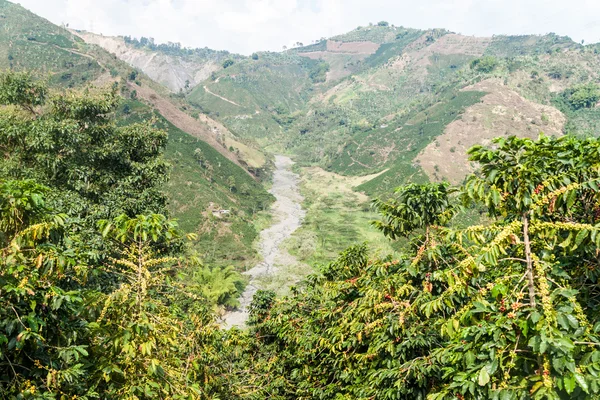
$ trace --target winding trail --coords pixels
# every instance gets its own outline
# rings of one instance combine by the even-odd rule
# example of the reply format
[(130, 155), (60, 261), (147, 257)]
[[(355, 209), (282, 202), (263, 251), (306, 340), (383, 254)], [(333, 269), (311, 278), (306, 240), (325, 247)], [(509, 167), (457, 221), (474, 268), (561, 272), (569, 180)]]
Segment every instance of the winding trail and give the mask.
[(205, 85), (203, 87), (206, 92), (220, 99), (236, 106), (241, 107), (241, 105), (224, 97), (217, 94), (213, 92)]
[(292, 161), (289, 157), (277, 155), (275, 159), (276, 169), (274, 173), (272, 186), (270, 193), (274, 195), (276, 200), (272, 207), (273, 216), (276, 222), (272, 226), (260, 232), (259, 249), (263, 261), (245, 273), (250, 277), (250, 281), (240, 299), (240, 306), (238, 310), (226, 313), (223, 317), (223, 327), (228, 328), (236, 326), (243, 327), (248, 319), (248, 308), (255, 293), (260, 289), (260, 278), (277, 274), (279, 266), (295, 264), (297, 260), (280, 246), (295, 230), (299, 228), (305, 215), (305, 211), (300, 207), (303, 199), (298, 190), (299, 176), (291, 171)]

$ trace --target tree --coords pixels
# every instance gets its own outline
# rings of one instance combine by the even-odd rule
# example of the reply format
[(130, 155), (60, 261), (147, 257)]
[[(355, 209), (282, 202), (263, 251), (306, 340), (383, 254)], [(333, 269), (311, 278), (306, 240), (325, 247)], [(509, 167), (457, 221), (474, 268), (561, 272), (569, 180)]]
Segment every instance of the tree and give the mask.
[(259, 58), (258, 54), (257, 53), (253, 53), (251, 56), (252, 59), (254, 60), (258, 60)]
[[(151, 122), (143, 122), (120, 127), (116, 125), (114, 114), (121, 101), (115, 90), (109, 92), (95, 91), (57, 93), (47, 97), (45, 85), (27, 74), (9, 73), (0, 77), (0, 98), (2, 102), (14, 106), (3, 109), (0, 116), (0, 148), (6, 156), (0, 162), (0, 170), (3, 176), (16, 179), (31, 178), (61, 193), (60, 197), (68, 206), (69, 211), (91, 221), (91, 227), (96, 219), (115, 216), (124, 212), (130, 215), (135, 215), (149, 210), (166, 213), (166, 199), (160, 190), (167, 177), (168, 165), (161, 156), (167, 141), (166, 133), (155, 128)], [(25, 115), (13, 107), (27, 109), (33, 116)]]
[[(470, 151), (471, 160), (480, 164), (481, 170), (467, 179), (457, 197), (449, 196), (443, 185), (411, 185), (398, 191), (397, 199), (379, 203), (385, 219), (379, 224), (390, 237), (409, 236), (419, 239), (429, 230), (429, 240), (414, 240), (399, 259), (370, 256), (365, 246), (354, 246), (286, 298), (273, 302), (266, 317), (253, 328), (259, 338), (262, 360), (270, 360), (259, 373), (282, 377), (264, 383), (264, 392), (274, 396), (292, 392), (298, 397), (344, 398), (513, 399), (596, 399), (600, 390), (600, 380), (595, 371), (600, 365), (600, 339), (596, 334), (600, 321), (599, 305), (595, 301), (600, 239), (599, 174), (597, 166), (600, 139), (579, 139), (566, 136), (559, 139), (496, 139), (490, 148), (477, 146)], [(465, 207), (484, 207), (488, 212), (487, 223), (458, 229), (448, 223), (459, 199)]]
[(247, 183), (243, 183), (240, 188), (240, 193), (243, 195), (250, 195), (251, 191), (250, 187)]
[(45, 104), (47, 97), (47, 88), (45, 83), (36, 81), (32, 79), (31, 75), (25, 72), (13, 72), (0, 75), (0, 105), (13, 105), (18, 106), (28, 111), (32, 114), (36, 114), (35, 109)]
[(484, 56), (484, 57), (473, 60), (470, 65), (473, 70), (484, 73), (491, 73), (499, 64), (498, 60), (492, 56)]
[(389, 25), (390, 24), (386, 21), (379, 21), (377, 25), (381, 27), (388, 27)]
[(587, 83), (570, 88), (563, 92), (562, 97), (570, 106), (574, 110), (585, 108), (594, 108), (600, 99), (600, 89), (596, 83)]
[(228, 59), (224, 61), (222, 65), (224, 69), (225, 69), (233, 65), (234, 63), (235, 62), (231, 59)]
[(81, 318), (82, 296), (77, 290), (88, 272), (85, 259), (71, 243), (64, 233), (66, 215), (57, 213), (50, 209), (45, 201), (50, 189), (30, 180), (20, 181), (10, 180), (0, 183), (0, 380), (0, 393), (7, 398), (34, 398), (52, 393), (69, 393), (83, 396), (93, 393), (93, 389), (79, 386), (79, 380), (86, 376), (84, 360), (88, 354), (85, 338), (85, 321)]
[(234, 176), (229, 176), (227, 179), (227, 184), (230, 189), (230, 191), (233, 191), (236, 187), (236, 181)]
[(394, 240), (402, 236), (407, 236), (417, 231), (423, 231), (428, 232), (431, 226), (439, 226), (447, 224), (455, 214), (455, 208), (450, 202), (449, 196), (453, 191), (447, 183), (435, 183), (426, 185), (409, 184), (396, 189), (396, 197), (387, 201), (375, 200), (374, 205), (383, 218), (383, 221), (374, 221), (374, 225), (387, 236)]
[(90, 350), (94, 360), (94, 381), (98, 382), (98, 390), (112, 398), (199, 398), (203, 390), (190, 380), (195, 370), (191, 363), (198, 361), (204, 337), (214, 326), (202, 327), (203, 319), (191, 314), (184, 320), (179, 319), (168, 307), (172, 294), (160, 297), (159, 293), (169, 293), (177, 284), (168, 277), (178, 268), (178, 260), (168, 254), (173, 245), (179, 238), (175, 223), (161, 215), (151, 214), (131, 218), (123, 214), (112, 221), (103, 220), (98, 223), (103, 236), (114, 241), (119, 248), (106, 266), (107, 272), (116, 273), (121, 281), (116, 290), (108, 294), (96, 293), (89, 303), (97, 322), (90, 324), (94, 340)]
[(137, 78), (138, 72), (134, 70), (133, 70), (129, 73), (128, 78), (128, 80), (131, 81), (135, 81)]
[(196, 148), (194, 151), (194, 157), (202, 167), (204, 167), (206, 163), (206, 158), (201, 148)]

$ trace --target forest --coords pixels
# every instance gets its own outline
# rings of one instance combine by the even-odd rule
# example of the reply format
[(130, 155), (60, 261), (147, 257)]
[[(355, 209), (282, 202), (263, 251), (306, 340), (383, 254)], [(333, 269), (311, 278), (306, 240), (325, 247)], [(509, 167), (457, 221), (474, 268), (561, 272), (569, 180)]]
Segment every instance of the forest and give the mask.
[[(459, 185), (433, 183), (404, 185), (372, 204), (381, 217), (372, 223), (391, 241), (402, 243), (400, 255), (373, 255), (365, 243), (356, 243), (297, 285), (284, 298), (263, 290), (254, 296), (248, 330), (220, 328), (215, 309), (239, 281), (223, 270), (204, 265), (191, 246), (195, 234), (183, 234), (167, 209), (164, 187), (172, 167), (164, 158), (168, 135), (152, 120), (119, 125), (115, 115), (122, 101), (115, 86), (112, 91), (93, 89), (50, 90), (44, 82), (25, 72), (4, 72), (0, 77), (0, 251), (0, 395), (7, 399), (483, 399), (597, 399), (600, 395), (600, 326), (598, 274), (600, 270), (600, 139), (571, 136), (528, 138), (509, 136), (469, 149), (469, 159), (480, 166)], [(476, 223), (456, 224), (456, 217), (466, 211), (477, 215)]]

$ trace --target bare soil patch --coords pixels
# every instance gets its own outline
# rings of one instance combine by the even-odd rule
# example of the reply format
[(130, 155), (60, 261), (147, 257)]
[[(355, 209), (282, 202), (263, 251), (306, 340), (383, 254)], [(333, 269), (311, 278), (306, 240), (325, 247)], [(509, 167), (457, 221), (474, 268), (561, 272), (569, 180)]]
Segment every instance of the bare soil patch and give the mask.
[(425, 47), (416, 48), (408, 53), (412, 60), (414, 65), (420, 67), (424, 67), (431, 65), (430, 56), (435, 54), (448, 55), (465, 55), (477, 57), (482, 55), (491, 42), (492, 38), (466, 36), (455, 34), (446, 34), (428, 46), (421, 39), (420, 45), (426, 45)]
[(250, 175), (251, 175), (241, 164), (235, 155), (222, 145), (217, 139), (217, 135), (210, 127), (195, 119), (181, 110), (173, 104), (159, 95), (156, 91), (146, 85), (140, 86), (128, 83), (129, 89), (137, 91), (139, 97), (149, 103), (158, 110), (161, 115), (178, 128), (189, 134), (198, 138), (206, 142), (218, 151), (224, 156), (245, 170)]
[(480, 144), (484, 145), (489, 143), (494, 137), (514, 135), (520, 137), (537, 138), (541, 131), (548, 135), (561, 136), (566, 119), (560, 111), (553, 107), (535, 103), (524, 98), (497, 79), (490, 79), (462, 89), (467, 90), (488, 92), (481, 102), (466, 109), (464, 114), (446, 127), (444, 133), (431, 143), (417, 156), (416, 160), (432, 180), (448, 179), (451, 183), (460, 183), (468, 173), (472, 172), (475, 166), (469, 163), (466, 151), (473, 146)]
[(361, 54), (370, 55), (376, 52), (380, 45), (369, 41), (351, 42), (341, 42), (329, 40), (327, 42), (327, 51), (337, 53)]

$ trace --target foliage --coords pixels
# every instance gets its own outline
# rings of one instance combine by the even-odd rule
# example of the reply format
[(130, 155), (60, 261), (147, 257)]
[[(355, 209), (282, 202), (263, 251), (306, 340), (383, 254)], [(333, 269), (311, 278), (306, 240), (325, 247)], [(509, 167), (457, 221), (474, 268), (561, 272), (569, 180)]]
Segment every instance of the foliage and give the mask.
[(35, 399), (38, 394), (68, 392), (85, 394), (88, 390), (84, 387), (78, 389), (78, 382), (85, 373), (83, 358), (88, 355), (85, 343), (80, 338), (86, 323), (80, 316), (82, 297), (76, 288), (87, 273), (86, 267), (81, 265), (82, 255), (77, 253), (64, 235), (65, 216), (49, 211), (43, 196), (49, 189), (30, 181), (5, 181), (0, 186), (1, 247), (0, 272), (0, 395), (15, 399), (17, 395)]
[(320, 63), (314, 66), (309, 75), (310, 79), (315, 83), (321, 83), (326, 81), (327, 73), (330, 69), (329, 63), (325, 62), (320, 62)]
[[(151, 212), (132, 215), (137, 210), (164, 211), (164, 197), (158, 188), (166, 179), (167, 170), (161, 157), (167, 136), (148, 122), (116, 127), (113, 112), (118, 101), (114, 93), (72, 93), (49, 94), (47, 104), (34, 104), (27, 96), (15, 97), (19, 103), (2, 108), (3, 143), (2, 178), (0, 185), (0, 397), (41, 399), (68, 398), (208, 398), (210, 393), (223, 393), (222, 372), (216, 358), (219, 336), (212, 312), (219, 304), (233, 305), (242, 285), (238, 273), (219, 269), (219, 273), (203, 273), (201, 279), (191, 279), (200, 264), (188, 264), (182, 255), (185, 248), (175, 222), (160, 214)], [(26, 75), (19, 74), (2, 80), (1, 93), (23, 93), (36, 96), (45, 87)], [(42, 89), (22, 91), (23, 87)]]
[(576, 110), (584, 108), (593, 108), (600, 99), (600, 89), (596, 83), (589, 83), (588, 84), (584, 84), (573, 87), (566, 90), (561, 94), (563, 101), (569, 105), (571, 109)]
[(41, 83), (33, 81), (30, 75), (24, 72), (20, 73), (4, 74), (0, 76), (0, 85), (3, 89), (0, 92), (0, 104), (5, 105), (19, 105), (31, 113), (35, 113), (34, 109), (44, 104), (47, 96), (47, 89), (45, 85)]
[[(596, 253), (600, 243), (598, 232), (598, 181), (597, 156), (600, 143), (597, 139), (582, 140), (571, 137), (533, 140), (512, 138), (495, 140), (494, 148), (474, 147), (470, 152), (472, 160), (481, 164), (481, 171), (469, 178), (461, 190), (464, 203), (484, 205), (493, 219), (490, 224), (455, 230), (436, 225), (445, 215), (445, 196), (431, 186), (408, 186), (394, 205), (399, 217), (419, 215), (421, 209), (428, 218), (430, 240), (413, 243), (408, 254), (400, 259), (370, 258), (364, 245), (351, 248), (323, 270), (323, 275), (312, 277), (290, 297), (275, 301), (268, 316), (257, 326), (265, 357), (271, 357), (264, 371), (282, 378), (270, 381), (264, 392), (275, 398), (308, 398), (523, 399), (594, 399), (600, 391), (596, 370), (600, 360), (597, 292)], [(410, 227), (422, 228), (422, 222), (389, 226), (389, 236), (405, 235)], [(427, 207), (413, 200), (422, 196)], [(435, 201), (425, 201), (434, 194)]]
[(473, 60), (470, 64), (471, 68), (479, 72), (486, 73), (491, 73), (498, 65), (498, 61), (495, 57), (491, 56), (487, 56)]
[(153, 51), (157, 51), (171, 56), (190, 57), (196, 57), (202, 59), (222, 59), (220, 58), (235, 56), (230, 54), (228, 51), (217, 51), (206, 48), (188, 48), (182, 47), (180, 43), (174, 43), (172, 42), (156, 44), (153, 38), (148, 38), (143, 36), (139, 39), (129, 36), (124, 36), (123, 38), (124, 42), (138, 48), (145, 48)]
[(169, 279), (178, 267), (177, 259), (164, 254), (178, 237), (175, 224), (161, 215), (151, 214), (131, 218), (124, 215), (118, 216), (111, 222), (104, 220), (98, 223), (104, 237), (114, 240), (119, 246), (115, 256), (110, 258), (105, 267), (107, 271), (119, 277), (120, 285), (109, 294), (94, 294), (89, 296), (89, 302), (95, 321), (89, 324), (92, 337), (90, 349), (94, 362), (94, 373), (92, 380), (99, 391), (112, 398), (199, 398), (203, 390), (194, 383), (197, 372), (193, 365), (200, 357), (204, 339), (210, 337), (212, 326), (202, 319), (202, 315), (188, 315), (185, 321), (169, 305), (176, 297), (177, 283)]
[[(148, 122), (121, 127), (116, 127), (113, 113), (118, 107), (120, 100), (115, 91), (109, 92), (60, 93), (51, 95), (46, 106), (39, 112), (31, 107), (43, 103), (45, 87), (30, 76), (17, 73), (6, 73), (2, 79), (0, 90), (3, 98), (28, 111), (23, 112), (13, 107), (4, 108), (0, 113), (2, 151), (7, 155), (0, 163), (1, 175), (17, 178), (33, 178), (72, 197), (70, 209), (82, 216), (93, 218), (119, 215), (122, 211), (132, 215), (148, 210), (165, 211), (165, 198), (160, 189), (166, 178), (168, 165), (160, 156), (168, 138), (164, 132), (156, 129)], [(25, 92), (32, 97), (12, 95), (15, 84), (25, 87), (36, 88)]]
[(409, 184), (397, 189), (395, 198), (385, 201), (375, 199), (374, 204), (385, 221), (375, 221), (374, 225), (390, 238), (395, 239), (399, 236), (406, 236), (418, 230), (427, 230), (432, 226), (438, 226), (445, 225), (455, 215), (450, 202), (449, 195), (452, 191), (447, 183), (435, 184)]

